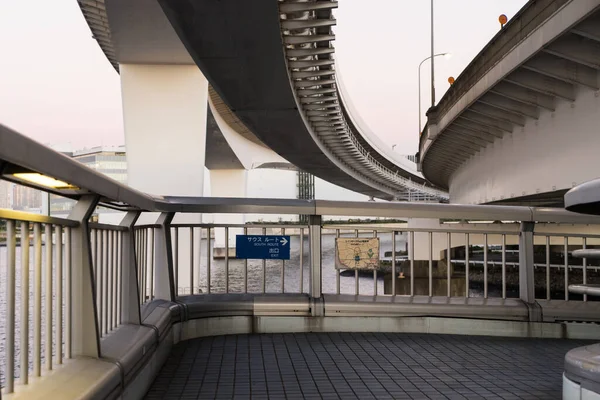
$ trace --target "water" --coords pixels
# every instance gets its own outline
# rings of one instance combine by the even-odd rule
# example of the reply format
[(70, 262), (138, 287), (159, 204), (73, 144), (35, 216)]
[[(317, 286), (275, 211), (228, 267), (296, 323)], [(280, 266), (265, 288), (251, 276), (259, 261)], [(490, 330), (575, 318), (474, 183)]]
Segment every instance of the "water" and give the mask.
[[(0, 352), (0, 386), (4, 386), (6, 369), (6, 332), (7, 302), (7, 251), (6, 247), (0, 247)], [(16, 273), (15, 298), (16, 302), (15, 323), (15, 375), (19, 377), (21, 351), (20, 344), (21, 309), (21, 271), (21, 248), (18, 247), (16, 251)], [(30, 262), (29, 271), (29, 319), (28, 323), (29, 335), (29, 345), (28, 354), (30, 374), (33, 363), (33, 341), (34, 329), (33, 325), (34, 299), (34, 268), (33, 264), (34, 254), (34, 248), (30, 246), (29, 251)], [(46, 308), (45, 304), (46, 298), (45, 287), (46, 283), (45, 260), (45, 248), (42, 246), (42, 284), (41, 307), (41, 355), (42, 369), (44, 368), (46, 345)], [(53, 289), (52, 298), (53, 318), (52, 322), (53, 330), (53, 339), (56, 340), (56, 279), (53, 272)], [(63, 310), (63, 344), (65, 328), (64, 324), (65, 306), (63, 297), (62, 312)], [(52, 354), (56, 356), (56, 350), (53, 345)], [(63, 296), (65, 291), (63, 278)]]
[[(7, 285), (7, 247), (0, 247), (0, 386), (4, 386), (6, 361), (6, 345)], [(325, 234), (322, 239), (322, 267), (323, 293), (336, 293), (335, 246), (335, 236)], [(289, 293), (300, 293), (300, 236), (291, 236), (291, 259), (285, 261), (285, 291)], [(15, 374), (19, 375), (20, 361), (21, 265), (21, 248), (16, 249), (16, 304), (15, 327)], [(266, 260), (266, 293), (281, 293), (281, 270), (283, 262)], [(33, 315), (34, 269), (33, 265), (34, 249), (30, 246), (29, 291), (29, 366), (31, 372), (33, 355)], [(229, 262), (229, 292), (240, 293), (244, 291), (244, 261), (232, 259)], [(248, 260), (248, 293), (262, 293), (263, 268), (261, 260)], [(211, 291), (217, 293), (225, 292), (225, 260), (211, 260)], [(201, 247), (200, 264), (196, 266), (194, 287), (207, 291), (206, 282), (207, 261), (206, 252), (206, 238), (199, 242)], [(44, 360), (46, 337), (46, 320), (45, 293), (46, 277), (45, 266), (42, 265), (42, 306), (41, 310), (42, 320), (42, 369), (44, 369)], [(303, 266), (304, 280), (303, 290), (306, 294), (309, 289), (309, 249), (308, 234), (304, 238), (303, 249), (304, 253)], [(374, 293), (373, 277), (360, 275), (359, 280), (360, 294), (370, 295)], [(178, 287), (180, 294), (189, 294), (189, 269), (179, 271)], [(354, 294), (355, 288), (354, 276), (340, 276), (341, 293)], [(391, 234), (380, 234), (380, 255), (392, 249)], [(383, 277), (379, 276), (377, 281), (378, 293), (383, 295)], [(404, 249), (405, 241), (398, 236), (396, 250)], [(56, 313), (54, 310), (53, 321), (53, 337), (56, 341)], [(53, 308), (55, 303), (56, 287), (56, 280), (53, 272)], [(65, 309), (63, 300), (63, 336), (65, 331), (64, 322)], [(43, 264), (45, 263), (45, 247), (42, 251)], [(373, 234), (361, 234), (360, 237), (369, 237)], [(180, 258), (189, 257), (189, 254), (180, 254)], [(352, 233), (341, 237), (353, 237)], [(65, 291), (63, 279), (63, 295)], [(53, 345), (53, 355), (55, 355), (55, 350)]]
[[(300, 293), (300, 236), (291, 236), (290, 260), (266, 260), (266, 281), (265, 285), (267, 293), (281, 293), (281, 275), (282, 265), (285, 264), (284, 284), (286, 293)], [(327, 294), (336, 293), (335, 247), (335, 235), (322, 235), (322, 291)], [(229, 292), (234, 293), (244, 293), (244, 260), (229, 259)], [(262, 293), (263, 273), (263, 260), (248, 260), (248, 293)], [(205, 294), (207, 290), (207, 280), (206, 238), (201, 243), (200, 265), (195, 267), (194, 276), (194, 293), (198, 293), (198, 288)], [(225, 260), (211, 260), (211, 292), (218, 293), (225, 292)], [(309, 264), (309, 240), (306, 234), (303, 245), (303, 292), (308, 294), (310, 273)], [(189, 268), (184, 270), (178, 271), (178, 280), (177, 285), (179, 294), (190, 294), (190, 283)], [(374, 295), (373, 277), (362, 274), (359, 278), (359, 290), (361, 295)], [(340, 276), (340, 293), (355, 294), (355, 276)], [(392, 251), (392, 235), (384, 233), (380, 236), (380, 257), (387, 251)], [(396, 251), (404, 249), (406, 241), (404, 237), (396, 237)], [(379, 275), (377, 280), (378, 294), (383, 294), (383, 276)], [(189, 258), (189, 253), (179, 255), (180, 261), (185, 257)], [(371, 237), (373, 234), (361, 234), (360, 237)], [(355, 237), (351, 235), (342, 235), (342, 237)]]

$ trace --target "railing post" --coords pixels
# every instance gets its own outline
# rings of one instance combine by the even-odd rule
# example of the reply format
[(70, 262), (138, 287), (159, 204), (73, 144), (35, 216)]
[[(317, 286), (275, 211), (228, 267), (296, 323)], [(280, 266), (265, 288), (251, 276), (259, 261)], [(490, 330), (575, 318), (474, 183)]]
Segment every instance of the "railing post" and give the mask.
[(155, 286), (154, 291), (156, 299), (161, 299), (169, 301), (176, 301), (176, 296), (173, 269), (173, 254), (171, 232), (171, 223), (174, 217), (175, 213), (161, 213), (157, 221), (160, 228), (156, 229), (154, 236), (155, 256), (154, 282)]
[(520, 299), (526, 303), (535, 303), (534, 271), (534, 232), (535, 222), (522, 222), (521, 224), (519, 236), (519, 285)]
[[(73, 357), (82, 356), (97, 358), (100, 354), (100, 335), (97, 323), (97, 312), (95, 299), (96, 295), (95, 290), (89, 227), (88, 222), (99, 200), (97, 196), (83, 196), (75, 205), (68, 218), (78, 221), (79, 225), (71, 230), (71, 258), (72, 262), (71, 281), (71, 334), (71, 353)], [(50, 346), (50, 342), (45, 345)]]
[(311, 215), (309, 218), (309, 243), (310, 265), (310, 292), (311, 310), (312, 316), (323, 316), (324, 312), (324, 308), (322, 296), (322, 273), (321, 228), (322, 220), (320, 215)]
[(123, 232), (122, 240), (121, 265), (121, 287), (118, 289), (121, 290), (121, 324), (135, 324), (139, 325), (141, 323), (140, 306), (140, 299), (138, 283), (138, 273), (137, 275), (138, 266), (136, 258), (135, 245), (136, 244), (134, 227), (140, 215), (138, 211), (129, 211), (120, 223), (121, 228), (126, 226), (127, 230)]

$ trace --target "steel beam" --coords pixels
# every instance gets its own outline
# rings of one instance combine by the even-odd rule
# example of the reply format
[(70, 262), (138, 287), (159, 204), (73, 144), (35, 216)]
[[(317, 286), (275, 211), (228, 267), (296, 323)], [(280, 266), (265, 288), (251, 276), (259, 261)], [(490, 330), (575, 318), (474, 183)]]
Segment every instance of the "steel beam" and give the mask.
[(600, 13), (597, 12), (595, 15), (586, 19), (582, 22), (577, 25), (571, 32), (578, 35), (595, 41), (600, 42)]
[(513, 124), (504, 120), (499, 120), (495, 118), (487, 116), (482, 115), (478, 113), (474, 112), (469, 109), (462, 113), (459, 118), (469, 121), (473, 123), (482, 125), (486, 127), (494, 130), (498, 130), (510, 133), (512, 132), (514, 128)]
[(570, 83), (576, 84), (588, 87), (594, 90), (600, 89), (600, 85), (598, 77), (598, 71), (590, 67), (557, 57), (548, 53), (541, 53), (521, 66), (523, 68)]
[(539, 93), (505, 81), (499, 83), (492, 88), (489, 92), (497, 94), (512, 100), (537, 107), (540, 107), (551, 111), (555, 111), (554, 97)]
[(516, 125), (521, 127), (525, 125), (525, 118), (523, 115), (512, 112), (506, 110), (502, 110), (494, 107), (487, 104), (482, 103), (478, 101), (469, 107), (469, 111), (470, 111), (502, 121)]
[(553, 42), (553, 43), (543, 50), (546, 52), (564, 59), (599, 70), (600, 68), (600, 43), (594, 41), (574, 34), (567, 34)]
[(526, 104), (521, 103), (494, 93), (487, 93), (478, 100), (479, 102), (496, 108), (500, 110), (503, 110), (522, 115), (523, 116), (535, 119), (539, 119), (539, 111), (537, 107)]
[(554, 78), (526, 69), (519, 69), (508, 76), (505, 81), (546, 95), (559, 97), (569, 101), (575, 101), (575, 93), (573, 85), (564, 81)]
[(501, 130), (487, 126), (481, 123), (465, 118), (461, 114), (458, 118), (454, 120), (452, 124), (457, 126), (466, 131), (470, 131), (474, 134), (482, 134), (493, 136), (497, 138), (502, 138), (504, 134)]
[(459, 141), (470, 144), (475, 146), (484, 147), (495, 141), (492, 137), (483, 135), (475, 135), (469, 132), (467, 132), (459, 128), (458, 126), (451, 125), (444, 130), (444, 134), (439, 138), (447, 136), (446, 135), (458, 137)]

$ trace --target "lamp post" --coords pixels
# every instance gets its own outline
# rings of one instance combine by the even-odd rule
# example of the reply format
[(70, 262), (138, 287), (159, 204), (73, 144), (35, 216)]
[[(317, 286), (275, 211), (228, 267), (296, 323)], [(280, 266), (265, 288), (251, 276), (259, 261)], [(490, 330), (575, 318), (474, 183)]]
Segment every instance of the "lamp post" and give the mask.
[(431, 107), (434, 107), (435, 103), (435, 90), (434, 67), (434, 61), (435, 57), (434, 44), (434, 0), (431, 0), (431, 56), (430, 54), (431, 60)]
[[(428, 60), (432, 59), (432, 67), (433, 65), (433, 60), (435, 57), (442, 56), (449, 58), (451, 55), (451, 53), (438, 53), (428, 57), (421, 61), (418, 68), (418, 75), (419, 109), (419, 133), (421, 133), (421, 118), (422, 114), (421, 105), (421, 65)], [(435, 105), (434, 90), (432, 90), (432, 107)], [(432, 88), (434, 84), (433, 81), (433, 73), (432, 76)]]

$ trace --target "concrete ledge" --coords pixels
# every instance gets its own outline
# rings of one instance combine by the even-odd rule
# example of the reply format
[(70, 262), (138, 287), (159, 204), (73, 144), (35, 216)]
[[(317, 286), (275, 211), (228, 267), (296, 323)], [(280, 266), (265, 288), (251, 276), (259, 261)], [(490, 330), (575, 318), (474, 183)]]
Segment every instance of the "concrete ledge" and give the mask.
[(600, 302), (565, 301), (563, 300), (537, 300), (536, 302), (542, 307), (543, 321), (548, 322), (579, 321), (583, 321), (596, 322), (600, 321)]
[[(124, 324), (101, 341), (102, 359), (79, 358), (67, 361), (65, 365), (24, 387), (18, 387), (14, 394), (4, 396), (5, 399), (87, 399), (142, 398), (167, 358), (173, 345), (181, 341), (207, 336), (259, 333), (333, 332), (393, 332), (455, 334), (546, 338), (596, 338), (600, 336), (600, 325), (584, 323), (561, 323), (527, 322), (528, 308), (518, 299), (500, 299), (429, 297), (324, 295), (325, 317), (311, 317), (309, 297), (304, 294), (266, 295), (258, 294), (189, 295), (181, 298), (177, 304), (157, 299), (143, 307), (141, 325)], [(581, 315), (590, 316), (594, 311), (598, 320), (598, 305), (590, 303), (555, 301), (545, 303), (546, 309), (555, 311), (553, 315), (567, 315), (580, 306), (584, 309)]]
[(343, 295), (325, 295), (325, 316), (359, 316), (388, 317), (423, 316), (441, 317), (474, 318), (498, 320), (528, 321), (529, 315), (527, 305), (518, 299), (492, 299), (455, 297), (401, 296), (365, 296)]
[(46, 400), (61, 399), (116, 399), (121, 391), (121, 373), (119, 369), (114, 363), (103, 360), (82, 357), (68, 360), (61, 366), (39, 378), (32, 378), (27, 386), (16, 385), (14, 394), (3, 394), (2, 399)]
[(154, 328), (141, 325), (136, 325), (126, 324), (121, 326), (115, 331), (101, 341), (101, 349), (102, 359), (112, 362), (119, 367), (122, 378), (123, 385), (127, 385), (132, 378), (143, 365), (144, 360), (149, 357), (154, 350), (158, 343), (158, 336)]

